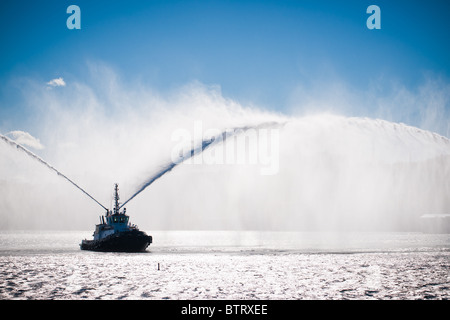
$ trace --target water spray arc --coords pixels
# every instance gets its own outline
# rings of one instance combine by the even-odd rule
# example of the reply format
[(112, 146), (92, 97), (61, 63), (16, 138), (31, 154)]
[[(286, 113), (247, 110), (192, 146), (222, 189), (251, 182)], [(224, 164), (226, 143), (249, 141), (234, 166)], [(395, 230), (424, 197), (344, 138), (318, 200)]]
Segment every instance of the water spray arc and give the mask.
[(147, 181), (127, 200), (122, 204), (118, 207), (121, 208), (134, 198), (140, 193), (154, 182), (170, 171), (175, 167), (184, 161), (190, 158), (197, 153), (202, 152), (211, 145), (213, 144), (214, 140), (214, 139), (208, 141), (202, 141), (201, 145), (193, 149), (188, 153), (175, 162), (171, 162), (163, 167), (163, 169), (153, 176)]
[(86, 195), (93, 200), (105, 210), (108, 211), (108, 209), (100, 203), (88, 193), (74, 182), (55, 168), (49, 164), (41, 158), (35, 154), (19, 144), (13, 141), (7, 137), (0, 134), (0, 138), (8, 144), (13, 147), (15, 147), (19, 150), (38, 161), (42, 164), (44, 165), (51, 170), (57, 173), (57, 175), (65, 179), (73, 185), (80, 190)]
[[(181, 157), (177, 161), (173, 161), (164, 166), (163, 169), (149, 179), (139, 187), (139, 188), (130, 198), (120, 205), (119, 210), (154, 182), (177, 166), (195, 155), (199, 154), (208, 148), (222, 141), (222, 136), (229, 137), (245, 132), (250, 129), (257, 129), (271, 127), (283, 126), (286, 123), (272, 122), (266, 122), (258, 125), (239, 127), (229, 130), (224, 131), (219, 135), (216, 136), (211, 139), (204, 140)], [(109, 210), (83, 189), (70, 179), (48, 163), (38, 156), (24, 147), (5, 136), (0, 134), (0, 138), (12, 147), (15, 147), (37, 161), (44, 165), (51, 170), (57, 173), (57, 175), (69, 182), (98, 204), (106, 211)]]
[(160, 171), (151, 177), (139, 187), (137, 191), (127, 200), (119, 207), (121, 208), (143, 191), (149, 186), (157, 180), (180, 164), (196, 155), (201, 153), (208, 148), (214, 145), (224, 141), (223, 137), (229, 138), (235, 135), (241, 134), (250, 129), (258, 129), (272, 127), (272, 128), (284, 126), (286, 122), (281, 123), (273, 121), (271, 122), (265, 122), (258, 125), (251, 126), (237, 127), (230, 130), (226, 130), (211, 139), (203, 140), (175, 161), (172, 161), (165, 165), (163, 167)]

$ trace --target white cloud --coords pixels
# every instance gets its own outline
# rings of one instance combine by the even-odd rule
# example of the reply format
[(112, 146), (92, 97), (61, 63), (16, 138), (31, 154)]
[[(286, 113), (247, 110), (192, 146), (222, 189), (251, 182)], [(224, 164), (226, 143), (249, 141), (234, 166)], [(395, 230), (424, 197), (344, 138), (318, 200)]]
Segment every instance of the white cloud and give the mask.
[(27, 132), (16, 130), (18, 131), (12, 131), (6, 134), (9, 137), (17, 143), (24, 146), (30, 147), (37, 150), (43, 149), (44, 147), (37, 138), (33, 137), (32, 135)]
[(58, 78), (52, 79), (51, 81), (47, 82), (47, 85), (50, 86), (57, 87), (62, 86), (66, 86), (66, 84), (62, 77), (60, 77)]

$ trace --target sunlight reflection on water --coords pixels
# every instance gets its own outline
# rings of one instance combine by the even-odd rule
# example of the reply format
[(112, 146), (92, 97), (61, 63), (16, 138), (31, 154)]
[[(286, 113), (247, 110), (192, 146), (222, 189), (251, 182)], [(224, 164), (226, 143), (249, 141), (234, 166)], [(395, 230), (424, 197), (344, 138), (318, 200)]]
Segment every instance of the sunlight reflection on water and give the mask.
[(450, 235), (432, 235), (417, 233), (370, 233), (348, 234), (206, 231), (161, 231), (151, 233), (155, 242), (143, 253), (99, 253), (79, 250), (78, 245), (82, 238), (91, 238), (91, 232), (0, 232), (0, 299), (7, 299), (445, 299), (450, 298)]

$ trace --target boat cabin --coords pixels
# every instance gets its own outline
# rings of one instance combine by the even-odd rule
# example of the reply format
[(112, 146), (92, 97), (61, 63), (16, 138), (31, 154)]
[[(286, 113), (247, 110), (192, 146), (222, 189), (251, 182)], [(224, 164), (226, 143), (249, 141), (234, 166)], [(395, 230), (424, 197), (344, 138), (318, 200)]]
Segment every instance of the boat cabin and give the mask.
[(128, 229), (128, 226), (129, 216), (123, 213), (118, 213), (120, 214), (115, 214), (106, 216), (106, 223), (111, 226), (116, 230), (121, 231), (125, 229)]
[(103, 238), (111, 234), (115, 233), (129, 230), (133, 228), (129, 223), (129, 216), (123, 213), (118, 213), (116, 214), (109, 214), (100, 217), (100, 224), (96, 225), (96, 229), (94, 233), (94, 238), (95, 240)]

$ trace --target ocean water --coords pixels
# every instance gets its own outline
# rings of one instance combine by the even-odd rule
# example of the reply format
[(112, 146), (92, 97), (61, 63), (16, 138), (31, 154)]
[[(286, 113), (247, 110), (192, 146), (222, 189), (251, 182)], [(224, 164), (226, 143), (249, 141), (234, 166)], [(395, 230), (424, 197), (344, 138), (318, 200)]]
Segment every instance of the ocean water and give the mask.
[(201, 231), (164, 231), (146, 232), (153, 236), (154, 243), (144, 253), (104, 253), (81, 251), (78, 246), (83, 238), (91, 239), (92, 231), (80, 232), (1, 231), (0, 236), (0, 299), (140, 299), (239, 299), (450, 299), (450, 234), (400, 233), (336, 233)]

